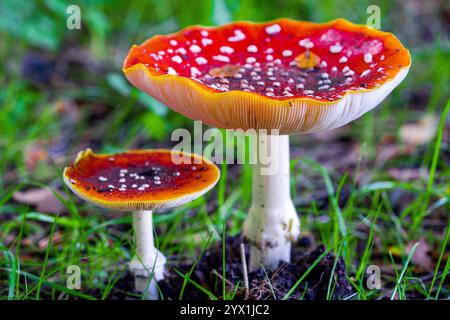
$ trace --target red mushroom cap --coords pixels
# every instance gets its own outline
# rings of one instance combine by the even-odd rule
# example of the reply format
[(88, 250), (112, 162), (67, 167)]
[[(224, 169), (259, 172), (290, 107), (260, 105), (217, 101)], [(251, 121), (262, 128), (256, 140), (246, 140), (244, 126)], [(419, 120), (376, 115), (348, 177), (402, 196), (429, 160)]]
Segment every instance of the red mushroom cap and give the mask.
[(284, 19), (260, 24), (245, 22), (237, 22), (214, 28), (194, 26), (166, 36), (155, 36), (138, 46), (133, 46), (124, 62), (124, 72), (132, 84), (161, 101), (176, 111), (195, 120), (201, 120), (212, 126), (236, 129), (279, 129), (281, 133), (301, 133), (331, 129), (344, 124), (360, 116), (381, 102), (406, 76), (411, 62), (408, 51), (393, 34), (354, 24), (342, 19), (322, 24)]
[[(212, 162), (200, 156), (176, 151), (164, 150), (147, 150), (131, 151), (123, 153), (102, 155), (94, 154), (90, 148), (79, 153), (73, 165), (65, 168), (63, 176), (66, 184), (73, 192), (83, 199), (102, 207), (123, 211), (149, 210), (174, 207), (196, 199), (211, 189), (216, 183), (220, 176), (220, 171)], [(173, 155), (185, 157), (185, 163), (175, 164), (173, 160)]]

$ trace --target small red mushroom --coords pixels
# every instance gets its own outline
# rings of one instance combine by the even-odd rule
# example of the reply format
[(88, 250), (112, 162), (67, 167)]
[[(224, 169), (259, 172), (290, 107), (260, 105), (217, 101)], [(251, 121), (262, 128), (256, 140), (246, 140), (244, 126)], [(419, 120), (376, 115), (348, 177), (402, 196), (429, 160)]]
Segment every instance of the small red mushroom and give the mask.
[[(91, 149), (79, 153), (73, 165), (65, 168), (63, 175), (65, 183), (76, 195), (85, 200), (101, 207), (122, 211), (133, 211), (133, 222), (136, 240), (136, 255), (128, 266), (135, 276), (136, 289), (149, 295), (149, 299), (156, 299), (158, 295), (155, 281), (163, 280), (166, 257), (154, 247), (152, 215), (152, 211), (159, 208), (172, 208), (191, 201), (201, 196), (211, 189), (219, 179), (220, 171), (213, 163), (203, 157), (196, 155), (167, 150), (149, 150), (129, 151), (124, 153), (103, 155), (94, 154)], [(150, 279), (150, 286), (146, 291)], [(182, 158), (183, 162), (179, 163)]]
[(261, 163), (256, 164), (254, 171), (253, 202), (243, 233), (251, 242), (250, 268), (254, 269), (262, 264), (271, 269), (277, 267), (280, 260), (290, 261), (290, 241), (295, 240), (300, 232), (300, 224), (290, 196), (289, 179), (289, 148), (288, 135), (329, 130), (342, 126), (364, 114), (379, 104), (407, 75), (411, 62), (409, 52), (393, 34), (359, 25), (340, 19), (322, 24), (284, 19), (263, 23), (237, 22), (213, 28), (194, 26), (169, 35), (152, 37), (140, 45), (132, 47), (124, 62), (123, 71), (131, 83), (176, 111), (194, 120), (200, 120), (211, 126), (233, 129), (255, 129), (278, 130), (281, 136), (271, 135), (268, 139), (269, 148), (278, 157), (279, 171), (269, 177), (260, 173)]

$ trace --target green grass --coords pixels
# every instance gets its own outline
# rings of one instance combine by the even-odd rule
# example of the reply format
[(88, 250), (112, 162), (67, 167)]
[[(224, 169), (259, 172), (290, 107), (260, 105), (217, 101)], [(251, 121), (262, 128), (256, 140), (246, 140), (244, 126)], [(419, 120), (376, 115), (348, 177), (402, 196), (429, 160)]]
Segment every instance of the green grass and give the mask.
[[(171, 147), (170, 133), (178, 127), (193, 128), (192, 122), (131, 87), (120, 73), (122, 60), (131, 43), (139, 43), (155, 33), (168, 33), (192, 24), (212, 25), (233, 20), (263, 21), (280, 17), (320, 21), (343, 17), (358, 23), (366, 23), (368, 1), (318, 1), (314, 0), (272, 2), (227, 0), (186, 2), (181, 0), (159, 1), (80, 1), (83, 25), (81, 32), (65, 30), (66, 3), (60, 0), (30, 1), (6, 1), (0, 3), (0, 56), (3, 63), (0, 70), (0, 299), (108, 299), (119, 284), (124, 265), (133, 255), (131, 215), (109, 212), (82, 202), (65, 188), (61, 178), (62, 168), (72, 161), (77, 151), (90, 146), (97, 152), (112, 152), (133, 148)], [(292, 161), (291, 186), (302, 224), (302, 234), (308, 234), (344, 259), (358, 299), (377, 299), (383, 297), (403, 299), (450, 299), (449, 277), (450, 149), (448, 122), (450, 77), (446, 70), (450, 64), (450, 49), (445, 26), (424, 15), (410, 16), (401, 4), (394, 5), (392, 1), (377, 1), (382, 10), (382, 28), (395, 33), (411, 50), (413, 65), (408, 78), (377, 109), (351, 124), (336, 138), (325, 140), (294, 135), (291, 139)], [(192, 203), (155, 217), (159, 247), (174, 264), (190, 260), (193, 268), (186, 274), (177, 269), (183, 289), (194, 288), (210, 299), (233, 299), (242, 284), (229, 291), (225, 274), (217, 275), (220, 297), (191, 278), (192, 273), (207, 247), (239, 233), (251, 200), (251, 169), (249, 165), (223, 166), (221, 178), (214, 191)], [(73, 48), (76, 62), (61, 65), (69, 70), (47, 84), (23, 76), (21, 67), (29, 52), (40, 52), (58, 61), (68, 56), (67, 47)], [(409, 153), (403, 152), (398, 130), (407, 122), (413, 122), (431, 114), (440, 119), (435, 138)], [(35, 206), (13, 201), (13, 193), (32, 188), (50, 188), (65, 209), (59, 214), (38, 211)], [(351, 141), (359, 148), (358, 157), (347, 166), (334, 159), (316, 156), (323, 150), (341, 141)], [(411, 245), (424, 238), (434, 254), (433, 268), (425, 274), (417, 273)], [(368, 290), (365, 283), (365, 269), (372, 264), (382, 266), (382, 290)], [(66, 270), (69, 265), (78, 265), (82, 271), (82, 289), (78, 291), (66, 288)], [(425, 170), (428, 176), (404, 181), (394, 179), (388, 172), (392, 168)], [(380, 164), (375, 161), (390, 138), (401, 154)], [(409, 19), (416, 20), (419, 28), (433, 24), (439, 31), (426, 38), (407, 26)], [(288, 298), (305, 279), (309, 271), (302, 275), (284, 298)], [(335, 284), (330, 277), (328, 297), (332, 296)], [(38, 246), (41, 239), (48, 239), (49, 246)], [(42, 159), (32, 160), (41, 152), (45, 153)]]

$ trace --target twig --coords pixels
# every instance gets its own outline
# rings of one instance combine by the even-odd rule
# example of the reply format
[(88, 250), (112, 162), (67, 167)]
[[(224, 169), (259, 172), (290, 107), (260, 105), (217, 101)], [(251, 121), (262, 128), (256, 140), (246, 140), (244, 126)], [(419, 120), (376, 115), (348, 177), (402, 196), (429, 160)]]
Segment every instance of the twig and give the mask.
[(243, 286), (245, 290), (245, 299), (247, 299), (249, 295), (249, 283), (247, 266), (245, 250), (245, 246), (244, 243), (241, 243), (240, 245), (240, 249), (242, 264), (243, 282)]

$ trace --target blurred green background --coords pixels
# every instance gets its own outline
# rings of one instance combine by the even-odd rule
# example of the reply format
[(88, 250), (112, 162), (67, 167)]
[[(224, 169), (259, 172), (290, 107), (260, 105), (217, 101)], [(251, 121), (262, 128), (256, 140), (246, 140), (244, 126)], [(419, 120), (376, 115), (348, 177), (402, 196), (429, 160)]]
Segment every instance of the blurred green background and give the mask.
[[(373, 259), (388, 265), (403, 265), (408, 255), (408, 244), (423, 237), (433, 253), (447, 251), (444, 236), (449, 217), (450, 133), (442, 114), (449, 98), (450, 41), (450, 2), (443, 0), (374, 1), (356, 0), (339, 1), (323, 0), (217, 0), (121, 1), (1, 0), (0, 6), (0, 210), (0, 298), (42, 298), (66, 298), (80, 295), (64, 287), (64, 268), (70, 264), (82, 264), (86, 284), (83, 298), (107, 298), (116, 266), (130, 257), (130, 216), (108, 213), (79, 201), (64, 188), (61, 179), (61, 169), (72, 161), (77, 151), (90, 147), (97, 152), (112, 152), (130, 148), (169, 147), (171, 130), (182, 127), (192, 129), (194, 123), (130, 86), (121, 72), (122, 62), (131, 45), (139, 43), (156, 34), (173, 32), (192, 24), (215, 25), (237, 20), (265, 21), (281, 17), (322, 22), (342, 17), (359, 24), (365, 24), (370, 14), (366, 10), (370, 4), (381, 8), (381, 29), (394, 33), (411, 52), (413, 63), (408, 77), (379, 108), (344, 128), (325, 134), (292, 137), (292, 187), (302, 219), (303, 233), (333, 248), (344, 236), (350, 237), (340, 252), (348, 265), (360, 298), (374, 298), (387, 295), (383, 292), (367, 292), (360, 286), (364, 268)], [(209, 195), (182, 209), (155, 218), (161, 246), (174, 261), (194, 258), (205, 235), (213, 232), (213, 240), (219, 240), (223, 222), (227, 222), (228, 232), (233, 235), (238, 233), (250, 201), (251, 172), (247, 166), (222, 166), (223, 175), (216, 189)], [(425, 298), (431, 294), (414, 280), (401, 278), (400, 298), (414, 297)], [(74, 4), (81, 8), (81, 30), (67, 30), (67, 7)], [(443, 276), (432, 268), (428, 271), (438, 279), (431, 286), (436, 288)], [(371, 229), (375, 234), (368, 251), (364, 250)], [(385, 281), (395, 284), (399, 273), (393, 272)], [(345, 233), (338, 221), (343, 218), (346, 223)], [(448, 297), (448, 285), (440, 292)], [(444, 254), (439, 269), (447, 262)], [(24, 278), (33, 283), (25, 287)], [(414, 279), (414, 273), (406, 273)]]

